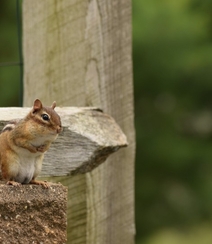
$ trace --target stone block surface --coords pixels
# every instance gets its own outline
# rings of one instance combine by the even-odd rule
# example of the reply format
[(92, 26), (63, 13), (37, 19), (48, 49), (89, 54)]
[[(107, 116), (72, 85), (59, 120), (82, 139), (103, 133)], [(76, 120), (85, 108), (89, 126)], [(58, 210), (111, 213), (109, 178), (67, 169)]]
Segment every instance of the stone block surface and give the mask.
[(59, 184), (50, 184), (50, 188), (46, 189), (42, 188), (42, 186), (34, 185), (22, 185), (18, 187), (11, 186), (1, 182), (0, 185), (0, 244), (19, 244), (25, 244), (61, 244), (66, 243), (67, 239), (66, 231), (67, 225), (67, 217), (66, 213), (67, 209), (67, 188)]

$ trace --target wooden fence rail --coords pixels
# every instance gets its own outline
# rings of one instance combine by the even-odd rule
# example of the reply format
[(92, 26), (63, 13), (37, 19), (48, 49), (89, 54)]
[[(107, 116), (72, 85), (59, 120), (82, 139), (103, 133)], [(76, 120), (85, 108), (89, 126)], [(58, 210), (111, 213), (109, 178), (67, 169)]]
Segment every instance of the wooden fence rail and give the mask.
[[(84, 173), (89, 172), (106, 160), (106, 159), (111, 153), (116, 152), (120, 148), (127, 146), (127, 142), (126, 137), (116, 123), (110, 116), (103, 113), (98, 109), (94, 108), (82, 108), (67, 107), (63, 108), (55, 108), (61, 118), (63, 130), (57, 139), (51, 146), (45, 155), (41, 176), (57, 176), (74, 175), (78, 173)], [(30, 108), (0, 108), (0, 131), (9, 120), (20, 119), (24, 118), (29, 112)]]

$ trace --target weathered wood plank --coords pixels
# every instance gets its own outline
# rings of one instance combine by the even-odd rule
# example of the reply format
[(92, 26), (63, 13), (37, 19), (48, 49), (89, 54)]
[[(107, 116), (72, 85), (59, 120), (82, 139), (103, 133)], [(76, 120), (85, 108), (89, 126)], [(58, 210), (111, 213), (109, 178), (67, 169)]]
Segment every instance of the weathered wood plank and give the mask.
[(91, 173), (81, 174), (71, 177), (66, 177), (60, 181), (69, 186), (71, 193), (69, 201), (68, 243), (75, 244), (121, 244), (125, 243), (130, 244), (134, 243), (134, 168), (135, 142), (133, 100), (131, 45), (131, 0), (83, 0), (79, 1), (73, 0), (24, 0), (23, 16), (24, 46), (24, 106), (30, 106), (36, 97), (40, 98), (45, 104), (51, 104), (54, 99), (59, 106), (92, 106), (101, 108), (113, 117), (127, 136), (129, 146), (110, 156), (107, 161), (95, 169)]
[[(102, 113), (99, 109), (91, 108), (77, 108), (66, 107), (55, 109), (61, 117), (63, 131), (52, 145), (45, 155), (41, 176), (60, 176), (81, 173), (85, 173), (90, 171), (106, 160), (109, 155), (122, 147), (127, 146), (127, 142), (126, 137), (113, 119), (109, 115)], [(28, 108), (0, 108), (0, 129), (10, 120), (17, 119), (21, 119), (26, 116), (30, 109)]]

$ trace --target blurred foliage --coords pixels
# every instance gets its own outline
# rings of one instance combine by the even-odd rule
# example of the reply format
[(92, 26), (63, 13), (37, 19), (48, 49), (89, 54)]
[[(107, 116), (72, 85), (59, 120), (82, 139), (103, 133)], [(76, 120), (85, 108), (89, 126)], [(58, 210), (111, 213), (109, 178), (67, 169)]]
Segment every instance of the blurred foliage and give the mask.
[[(19, 62), (18, 43), (17, 19), (16, 7), (17, 1), (13, 0), (14, 1), (1, 0), (0, 6), (0, 33), (1, 33), (0, 37), (0, 107), (7, 106), (20, 106), (21, 97), (20, 99), (21, 90), (20, 71), (20, 66), (1, 66), (4, 63), (8, 63)], [(22, 1), (19, 1), (20, 6)]]
[[(146, 241), (157, 233), (167, 228), (173, 228), (184, 230), (208, 222), (212, 224), (212, 101), (212, 1), (190, 0), (160, 0), (139, 1), (133, 0), (133, 51), (135, 90), (135, 119), (137, 135), (136, 184), (136, 215), (137, 243), (160, 244), (173, 243), (169, 242)], [(193, 243), (180, 241), (175, 243)]]
[(211, 228), (212, 226), (208, 224), (204, 224), (197, 228), (192, 228), (190, 231), (184, 232), (174, 229), (170, 229), (162, 231), (159, 233), (157, 233), (150, 237), (149, 240), (144, 244), (203, 244), (211, 244), (212, 242), (212, 235)]

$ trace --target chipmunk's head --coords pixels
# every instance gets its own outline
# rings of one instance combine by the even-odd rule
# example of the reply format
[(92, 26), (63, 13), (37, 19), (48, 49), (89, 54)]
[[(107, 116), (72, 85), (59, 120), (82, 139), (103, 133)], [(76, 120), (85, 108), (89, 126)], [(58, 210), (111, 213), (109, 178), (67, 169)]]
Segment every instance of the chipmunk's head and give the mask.
[(49, 130), (50, 133), (58, 134), (59, 133), (62, 131), (62, 127), (60, 117), (56, 112), (55, 110), (54, 110), (56, 106), (56, 102), (52, 102), (54, 103), (50, 106), (52, 107), (47, 107), (43, 106), (41, 101), (38, 99), (37, 98), (34, 102), (33, 107), (31, 111), (31, 115), (34, 119), (37, 122), (41, 125), (43, 125), (45, 129)]

